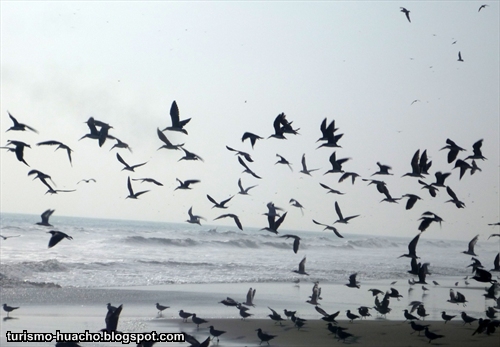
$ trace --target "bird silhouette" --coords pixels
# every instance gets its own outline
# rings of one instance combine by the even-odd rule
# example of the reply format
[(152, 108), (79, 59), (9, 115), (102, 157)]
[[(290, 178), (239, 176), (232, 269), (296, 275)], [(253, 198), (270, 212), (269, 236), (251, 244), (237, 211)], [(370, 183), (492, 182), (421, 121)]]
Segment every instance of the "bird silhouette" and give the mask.
[(129, 193), (129, 194), (126, 198), (126, 199), (128, 198), (132, 199), (136, 199), (141, 195), (147, 192), (149, 192), (149, 190), (142, 191), (135, 193), (134, 193), (131, 182), (130, 176), (129, 175), (127, 182), (127, 186)]
[(185, 221), (189, 222), (188, 223), (201, 225), (200, 219), (206, 220), (205, 218), (197, 215), (193, 215), (192, 211), (192, 207), (190, 207), (189, 211), (188, 209), (188, 213), (189, 219)]
[(66, 150), (70, 164), (72, 165), (71, 151), (72, 153), (73, 151), (71, 148), (64, 144), (58, 141), (50, 140), (48, 141), (46, 141), (37, 143), (37, 146), (44, 145), (57, 146), (55, 150), (62, 149)]
[(447, 192), (452, 199), (445, 201), (454, 203), (457, 208), (464, 208), (465, 206), (465, 204), (457, 198), (457, 196), (452, 189), (448, 186), (446, 188)]
[(250, 154), (246, 152), (240, 151), (232, 148), (226, 145), (226, 148), (230, 151), (236, 152), (235, 154), (243, 157), (249, 162), (253, 162), (253, 160)]
[(186, 160), (199, 160), (203, 162), (204, 160), (198, 155), (185, 149), (186, 148), (181, 147), (181, 148), (184, 152), (186, 154), (177, 161)]
[(72, 240), (73, 238), (65, 233), (60, 231), (52, 230), (46, 233), (50, 233), (52, 235), (50, 239), (48, 244), (48, 248), (52, 248), (62, 240), (65, 238), (69, 240)]
[(251, 189), (257, 186), (257, 185), (250, 186), (246, 188), (245, 189), (242, 185), (241, 179), (242, 178), (238, 179), (238, 186), (240, 190), (238, 193), (238, 194), (245, 195), (249, 195), (248, 192)]
[(172, 125), (165, 128), (161, 131), (169, 130), (174, 131), (181, 132), (187, 135), (188, 133), (184, 128), (184, 126), (192, 119), (190, 118), (181, 121), (179, 117), (179, 109), (177, 104), (175, 100), (174, 100), (171, 106), (170, 111), (171, 123)]
[(18, 122), (17, 119), (12, 116), (9, 111), (7, 111), (9, 116), (13, 123), (13, 126), (7, 129), (6, 132), (9, 131), (24, 131), (27, 129), (32, 131), (36, 133), (38, 133), (38, 131), (31, 127), (25, 124), (21, 123)]
[(248, 173), (255, 177), (255, 178), (260, 179), (261, 179), (261, 177), (255, 174), (245, 163), (241, 158), (242, 157), (238, 156), (238, 162), (246, 169), (242, 172), (244, 173)]
[(294, 240), (293, 245), (293, 249), (294, 253), (297, 253), (299, 248), (301, 238), (295, 235), (290, 234), (286, 234), (279, 237), (283, 238), (287, 238), (285, 239), (293, 238)]
[(344, 238), (343, 237), (334, 226), (329, 225), (320, 223), (313, 219), (313, 223), (326, 227), (322, 230), (331, 230), (335, 233), (337, 237), (342, 238)]
[(402, 255), (398, 258), (405, 257), (418, 259), (419, 258), (416, 254), (416, 247), (420, 237), (421, 233), (419, 233), (412, 239), (408, 245), (408, 253)]
[(319, 183), (322, 188), (323, 186), (323, 188), (328, 190), (327, 194), (328, 193), (331, 193), (336, 194), (343, 195), (345, 194), (337, 190), (333, 189), (326, 185), (322, 183)]
[(462, 58), (460, 50), (458, 53), (458, 57), (457, 61), (462, 62), (464, 61)]
[(134, 169), (144, 165), (148, 162), (146, 162), (142, 163), (130, 166), (130, 165), (126, 163), (122, 157), (121, 157), (119, 153), (116, 153), (116, 158), (117, 156), (118, 161), (124, 165), (124, 168), (122, 168), (122, 172), (124, 170), (126, 170), (134, 172), (136, 171)]
[(234, 196), (232, 196), (220, 202), (220, 203), (215, 200), (209, 195), (207, 193), (207, 199), (215, 205), (211, 207), (214, 208), (214, 207), (222, 209), (227, 209), (227, 206), (224, 205), (231, 200)]
[(328, 174), (329, 173), (343, 173), (342, 166), (346, 161), (350, 160), (350, 158), (336, 159), (336, 152), (333, 152), (329, 159), (330, 162), (332, 166), (332, 169), (327, 171), (324, 175)]
[(179, 150), (184, 144), (173, 145), (168, 139), (164, 133), (158, 128), (157, 129), (157, 135), (160, 140), (165, 144), (163, 145), (156, 150), (158, 150), (162, 149), (162, 148), (174, 150)]
[(163, 184), (152, 178), (139, 178), (135, 179), (131, 179), (134, 181), (141, 181), (141, 183), (148, 182), (148, 183), (152, 183), (158, 186), (163, 186)]
[(307, 175), (311, 176), (311, 172), (317, 171), (319, 169), (309, 169), (307, 168), (305, 155), (304, 153), (301, 160), (302, 170), (300, 172)]
[(242, 137), (242, 142), (243, 142), (248, 139), (250, 140), (252, 148), (254, 148), (254, 146), (257, 140), (263, 139), (263, 138), (255, 134), (249, 132), (245, 132)]
[(31, 148), (31, 146), (30, 145), (23, 142), (22, 141), (8, 140), (8, 145), (13, 145), (16, 147), (12, 150), (15, 152), (17, 160), (21, 162), (22, 162), (29, 167), (29, 165), (24, 159), (24, 148), (26, 147)]
[(295, 270), (291, 271), (294, 272), (298, 274), (305, 275), (310, 275), (305, 271), (305, 267), (306, 257), (304, 257), (299, 264), (298, 269), (299, 270)]
[(37, 222), (36, 224), (38, 225), (47, 226), (51, 227), (52, 226), (49, 222), (49, 219), (51, 215), (56, 211), (54, 210), (48, 209), (41, 214), (41, 222)]
[(338, 202), (336, 200), (335, 205), (335, 210), (339, 218), (338, 220), (333, 223), (340, 223), (347, 224), (350, 220), (359, 216), (360, 215), (355, 215), (347, 217), (343, 217), (342, 213), (339, 206)]
[(465, 149), (459, 146), (453, 141), (449, 139), (446, 140), (447, 145), (440, 149), (441, 150), (447, 149), (449, 150), (447, 158), (448, 162), (448, 163), (452, 163), (456, 158), (459, 152), (461, 151), (465, 151)]
[(482, 138), (481, 140), (479, 140), (473, 144), (473, 155), (471, 156), (466, 157), (465, 160), (470, 159), (479, 159), (483, 160), (487, 159), (482, 155), (482, 153), (481, 149), (483, 140)]
[(214, 219), (215, 220), (222, 219), (220, 218), (225, 218), (230, 217), (228, 218), (233, 218), (234, 221), (237, 226), (240, 230), (243, 230), (243, 228), (238, 216), (234, 214), (223, 214)]
[(409, 13), (410, 15), (410, 11), (403, 7), (400, 7), (400, 12), (403, 12), (405, 15), (408, 21), (411, 23), (410, 17)]

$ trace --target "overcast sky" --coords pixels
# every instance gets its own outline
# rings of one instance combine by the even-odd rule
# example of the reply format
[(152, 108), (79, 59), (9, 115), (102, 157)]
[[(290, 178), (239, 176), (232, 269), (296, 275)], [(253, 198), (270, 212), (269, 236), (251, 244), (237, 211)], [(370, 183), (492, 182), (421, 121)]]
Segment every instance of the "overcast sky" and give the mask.
[[(52, 207), (57, 215), (173, 222), (185, 222), (189, 207), (208, 220), (204, 223), (234, 229), (233, 220), (212, 220), (224, 212), (239, 215), (244, 227), (267, 227), (266, 204), (271, 201), (289, 212), (281, 228), (296, 230), (321, 230), (311, 219), (331, 225), (337, 218), (333, 204), (337, 201), (345, 215), (361, 215), (346, 225), (340, 224), (338, 230), (346, 237), (351, 233), (412, 236), (417, 233), (418, 219), (423, 211), (433, 211), (445, 220), (441, 228), (434, 224), (428, 229), (429, 237), (470, 239), (478, 233), (485, 237), (499, 230), (486, 224), (500, 221), (499, 24), (499, 2), (491, 2), (478, 13), (480, 2), (152, 2), (1, 2), (1, 146), (9, 140), (20, 140), (32, 145), (24, 151), (29, 168), (4, 149), (0, 154), (0, 211), (39, 214)], [(385, 197), (362, 181), (337, 183), (341, 174), (323, 174), (331, 168), (328, 159), (335, 149), (339, 158), (351, 158), (342, 168), (367, 178), (378, 169), (376, 162), (391, 165), (394, 176), (372, 176), (385, 181), (394, 198), (410, 192), (423, 198), (408, 212), (403, 199), (399, 204), (379, 203)], [(453, 172), (446, 182), (466, 205), (462, 210), (445, 201), (451, 199), (443, 187), (433, 199), (413, 177), (400, 177), (411, 170), (410, 160), (417, 149), (426, 150), (433, 163), (425, 182), (433, 183), (435, 171)], [(117, 150), (129, 164), (149, 162), (132, 173), (122, 171), (110, 139), (100, 148), (96, 140), (78, 138), (89, 132), (85, 121), (91, 116), (112, 126), (110, 134), (129, 144), (133, 151)], [(483, 171), (459, 179), (458, 169), (447, 163), (447, 150), (440, 151), (448, 137), (467, 150), (457, 157), (472, 155), (472, 144), (484, 138), (482, 153), (488, 160), (476, 162)], [(181, 119), (192, 118), (186, 126), (189, 135), (165, 130), (167, 138), (204, 158), (204, 162), (179, 161), (183, 152), (162, 149), (155, 129), (170, 126), (169, 110), (174, 99), (179, 106)], [(317, 148), (322, 119), (334, 120), (342, 136), (337, 149)], [(273, 132), (273, 120), (283, 111), (301, 135), (289, 135), (287, 140), (267, 139)], [(73, 193), (46, 194), (44, 185), (26, 175), (31, 168), (51, 175), (58, 189), (78, 189)], [(244, 186), (257, 185), (248, 196), (236, 195), (225, 210), (212, 209), (206, 193), (219, 201), (238, 193), (237, 179), (241, 178)], [(133, 181), (134, 190), (152, 190), (136, 200), (127, 199), (127, 176), (134, 178), (151, 177), (163, 183), (163, 187)], [(251, 153), (255, 163), (248, 164), (262, 179), (245, 174), (234, 153), (226, 150), (225, 145)], [(64, 151), (35, 144), (48, 139), (63, 142), (74, 150), (72, 168)], [(5, 131), (13, 125), (6, 111), (40, 132)], [(175, 190), (177, 179), (201, 179), (191, 190)], [(247, 130), (265, 138), (252, 147), (240, 137)], [(309, 177), (300, 173), (300, 158), (305, 152), (309, 168), (320, 168)], [(342, 191), (345, 195), (326, 194), (320, 182)], [(279, 153), (292, 163), (293, 172), (285, 165), (275, 165)], [(288, 203), (292, 197), (305, 206), (304, 215)], [(399, 8), (403, 6), (410, 10), (411, 24)], [(76, 183), (92, 177), (97, 183)], [(459, 50), (464, 61), (458, 61)]]

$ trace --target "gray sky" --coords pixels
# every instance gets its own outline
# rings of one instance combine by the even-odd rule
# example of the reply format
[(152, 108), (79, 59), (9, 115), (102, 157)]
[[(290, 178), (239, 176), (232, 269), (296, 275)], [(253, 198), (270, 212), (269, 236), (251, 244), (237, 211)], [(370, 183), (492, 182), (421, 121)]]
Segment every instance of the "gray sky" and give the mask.
[[(499, 221), (499, 131), (499, 2), (492, 2), (478, 13), (479, 2), (92, 2), (1, 2), (1, 144), (17, 139), (32, 145), (24, 154), (30, 168), (16, 160), (15, 155), (3, 149), (0, 154), (0, 211), (38, 214), (51, 207), (57, 215), (178, 222), (186, 220), (189, 206), (213, 224), (212, 219), (226, 212), (238, 214), (244, 226), (261, 228), (267, 226), (266, 203), (270, 201), (289, 211), (282, 229), (322, 230), (310, 220), (332, 223), (337, 219), (333, 202), (338, 201), (345, 215), (361, 214), (349, 224), (337, 227), (346, 238), (351, 233), (414, 236), (421, 212), (432, 210), (446, 220), (441, 229), (435, 225), (428, 228), (429, 237), (470, 239), (478, 233), (486, 236), (497, 230), (487, 224)], [(328, 159), (333, 149), (317, 148), (321, 122), (325, 117), (334, 121), (342, 134), (336, 158), (351, 157), (343, 168), (367, 178), (378, 169), (376, 161), (392, 166), (394, 176), (382, 177), (394, 198), (410, 192), (423, 197), (410, 212), (404, 209), (406, 199), (398, 204), (378, 203), (384, 196), (362, 181), (338, 183), (339, 174), (322, 175), (331, 168)], [(149, 162), (129, 175), (133, 178), (152, 177), (164, 184), (163, 188), (133, 181), (134, 190), (152, 189), (135, 201), (126, 198), (128, 171), (122, 171), (110, 140), (101, 149), (95, 140), (77, 140), (89, 131), (84, 123), (90, 116), (114, 126), (109, 133), (128, 143), (134, 151), (120, 150), (121, 156), (130, 164)], [(426, 149), (433, 163), (425, 182), (434, 182), (435, 171), (453, 172), (446, 182), (467, 206), (461, 210), (444, 201), (451, 199), (443, 187), (434, 199), (413, 178), (400, 176), (410, 171), (410, 161), (416, 149)], [(472, 143), (484, 138), (482, 152), (489, 160), (477, 162), (483, 171), (459, 179), (458, 170), (446, 162), (447, 151), (440, 151), (448, 137), (467, 150), (459, 158), (472, 155)], [(162, 145), (155, 130), (170, 125), (169, 109), (173, 100), (179, 105), (181, 119), (192, 118), (186, 128), (190, 135), (165, 131), (168, 138), (201, 156), (206, 162), (179, 161), (182, 151), (155, 150)], [(246, 130), (266, 138), (273, 133), (273, 119), (283, 111), (301, 135), (258, 141), (254, 149), (240, 138)], [(44, 185), (26, 176), (31, 167), (51, 175), (58, 189), (78, 189), (74, 193), (46, 194)], [(227, 210), (212, 209), (206, 193), (220, 201), (236, 193), (240, 176), (245, 186), (259, 184), (248, 196), (235, 195)], [(255, 162), (248, 165), (264, 179), (260, 180), (243, 173), (235, 155), (225, 149), (226, 145), (251, 153)], [(72, 168), (64, 151), (34, 145), (45, 140), (59, 140), (74, 149)], [(20, 121), (37, 129), (40, 133), (4, 131), (12, 125), (7, 110)], [(190, 191), (174, 191), (177, 179), (201, 179)], [(305, 152), (309, 168), (321, 168), (310, 177), (300, 174), (300, 158)], [(292, 162), (293, 172), (286, 166), (275, 165), (277, 152)], [(347, 194), (340, 196), (326, 193), (319, 181)], [(304, 216), (287, 202), (294, 197), (305, 207)], [(81, 178), (96, 178), (97, 184), (76, 184)], [(400, 10), (400, 5), (410, 10), (411, 24)], [(234, 227), (232, 220), (220, 220), (219, 225)], [(456, 61), (461, 50), (464, 62)]]

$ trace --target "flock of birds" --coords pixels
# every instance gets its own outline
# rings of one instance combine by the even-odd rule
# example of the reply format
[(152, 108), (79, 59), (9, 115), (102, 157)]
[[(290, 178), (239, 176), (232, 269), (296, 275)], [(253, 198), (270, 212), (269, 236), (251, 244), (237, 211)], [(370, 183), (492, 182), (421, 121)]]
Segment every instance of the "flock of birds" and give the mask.
[[(500, 300), (497, 295), (498, 284), (490, 272), (500, 271), (499, 252), (494, 261), (494, 268), (489, 271), (484, 268), (474, 251), (478, 238), (478, 234), (470, 242), (464, 254), (472, 256), (473, 280), (490, 284), (484, 295), (485, 300), (496, 300), (496, 306), (489, 306), (485, 318), (476, 319), (462, 312), (463, 325), (478, 321), (478, 326), (473, 334), (482, 333), (492, 334), (500, 324), (495, 315), (496, 309), (500, 309)], [(410, 161), (411, 170), (402, 176), (414, 178), (429, 194), (431, 198), (435, 198), (440, 188), (444, 189), (450, 198), (444, 203), (452, 203), (459, 209), (466, 208), (465, 204), (445, 181), (452, 172), (434, 172), (435, 182), (429, 183), (425, 181), (433, 162), (428, 160), (427, 150), (417, 149)], [(343, 170), (343, 165), (352, 158), (338, 158), (335, 149), (341, 147), (339, 143), (344, 134), (339, 134), (334, 120), (330, 122), (325, 118), (320, 125), (321, 137), (316, 141), (322, 143), (317, 147), (334, 149), (329, 158), (330, 169), (323, 174), (339, 174), (339, 183), (350, 179), (353, 185), (360, 174)], [(422, 214), (417, 228), (419, 232), (408, 245), (408, 253), (399, 257), (411, 258), (408, 273), (417, 277), (408, 281), (410, 287), (416, 284), (422, 285), (424, 292), (430, 263), (418, 262), (417, 245), (422, 234), (435, 222), (441, 224), (445, 220), (433, 212), (427, 211)], [(460, 180), (469, 170), (470, 176), (481, 170), (477, 161), (486, 159), (482, 153), (482, 139), (472, 144), (472, 154), (458, 159), (459, 154), (467, 150), (450, 139), (446, 139), (444, 147), (439, 150), (447, 150), (447, 162), (459, 171)], [(186, 149), (183, 144), (173, 144), (166, 135), (167, 130), (188, 135), (186, 127), (192, 118), (180, 120), (178, 104), (174, 100), (170, 109), (171, 126), (156, 129), (157, 136), (162, 145), (158, 149), (182, 151), (183, 155), (178, 161), (204, 161), (200, 156)], [(30, 167), (24, 156), (24, 151), (32, 145), (19, 140), (8, 140), (4, 149), (15, 154), (17, 160), (30, 168), (27, 175), (39, 180), (47, 189), (46, 194), (55, 194), (76, 191), (56, 189), (50, 175)], [(346, 310), (346, 316), (350, 322), (371, 316), (370, 311), (373, 307), (382, 317), (390, 313), (390, 299), (402, 297), (396, 289), (392, 288), (386, 292), (372, 288), (370, 290), (375, 298), (374, 307), (362, 306), (358, 308), (358, 315)], [(86, 121), (89, 131), (80, 138), (95, 140), (101, 148), (107, 141), (116, 141), (111, 148), (131, 150), (129, 145), (109, 133), (113, 126), (91, 117)], [(314, 306), (316, 310), (328, 324), (326, 328), (340, 340), (344, 341), (353, 335), (338, 325), (336, 319), (340, 311), (330, 314), (320, 307), (321, 287), (315, 281), (311, 295), (306, 302)], [(429, 330), (429, 325), (415, 323), (427, 316), (423, 302), (416, 301), (411, 303), (411, 309), (404, 309), (404, 317), (419, 335), (423, 331), (429, 342), (444, 337)], [(382, 179), (361, 178), (383, 195), (381, 202), (396, 203), (406, 198), (405, 210), (411, 210), (422, 198), (416, 194), (408, 193), (398, 197), (392, 196), (386, 183)], [(277, 235), (288, 213), (270, 201), (266, 206), (267, 226), (260, 229)], [(285, 141), (288, 136), (297, 135), (300, 129), (294, 127), (282, 112), (274, 119), (273, 126), (274, 132), (268, 137)], [(338, 219), (331, 224), (325, 224), (313, 219), (313, 223), (333, 232), (338, 238), (344, 238), (335, 224), (347, 224), (360, 214), (344, 216), (337, 200), (334, 204)], [(245, 302), (241, 303), (230, 298), (221, 301), (223, 305), (236, 307), (242, 319), (250, 317), (249, 307), (255, 306), (253, 302), (256, 290), (250, 288)], [(151, 190), (138, 191), (132, 186), (133, 181), (163, 186), (157, 179), (147, 177), (133, 178), (129, 176), (127, 180), (128, 199), (136, 199)], [(251, 154), (226, 146), (227, 150), (235, 153), (245, 173), (257, 179), (263, 179), (249, 167), (254, 161)], [(269, 307), (271, 312), (268, 316), (277, 323), (290, 319), (299, 330), (307, 321), (296, 316), (296, 311), (284, 310), (286, 319)], [(108, 312), (105, 319), (107, 331), (116, 330), (123, 306), (115, 307), (108, 303)], [(71, 166), (73, 149), (56, 139), (36, 143), (37, 146), (54, 146), (65, 151)], [(65, 239), (72, 240), (71, 236), (59, 230), (50, 230), (49, 249)], [(12, 114), (7, 113), (13, 124), (7, 131), (30, 131), (38, 133), (36, 129), (18, 121)], [(135, 169), (144, 166), (147, 162), (129, 164), (117, 151), (116, 158), (123, 166), (122, 170), (135, 173)], [(185, 322), (189, 317), (197, 327), (208, 322), (195, 314), (180, 310), (179, 315)], [(214, 208), (225, 210), (235, 195), (220, 201), (207, 194), (207, 198)], [(393, 175), (391, 166), (377, 162), (378, 170), (371, 175), (380, 177)], [(450, 289), (450, 303), (466, 305), (467, 301), (462, 293)], [(249, 141), (252, 148), (264, 137), (246, 131), (241, 138), (242, 142)], [(196, 179), (182, 180), (177, 178), (179, 185), (174, 189), (189, 190), (201, 180)], [(301, 237), (291, 234), (284, 234), (277, 237), (293, 240), (292, 251), (298, 254)], [(244, 230), (239, 216), (233, 213), (224, 213), (213, 219), (232, 218), (238, 229)], [(189, 218), (185, 222), (200, 225), (205, 218), (194, 214), (192, 205), (187, 212)], [(53, 227), (48, 221), (55, 209), (47, 209), (41, 216), (40, 226)], [(186, 340), (193, 346), (209, 346), (210, 335), (203, 343), (186, 333)], [(305, 154), (301, 158), (301, 173), (309, 176), (320, 169), (308, 169)], [(269, 343), (276, 336), (267, 334), (258, 328), (257, 335), (261, 342)], [(276, 165), (285, 165), (293, 171), (292, 163), (280, 154), (276, 154)], [(306, 257), (303, 257), (294, 273), (306, 276)], [(238, 184), (240, 195), (247, 195), (256, 185), (244, 187), (240, 177)], [(209, 334), (218, 340), (226, 332), (210, 326)], [(354, 272), (346, 285), (351, 288), (361, 288)], [(327, 194), (340, 195), (344, 194), (320, 182)], [(300, 209), (303, 215), (304, 206), (292, 197), (289, 202), (291, 206)], [(442, 318), (446, 323), (456, 317), (442, 312)], [(159, 316), (169, 307), (156, 303)], [(4, 304), (3, 308), (8, 314), (18, 308)], [(402, 7), (401, 10), (411, 24), (410, 11)], [(76, 183), (98, 183), (94, 178), (84, 179)], [(4, 240), (21, 235), (0, 236)], [(60, 342), (57, 346), (71, 346)], [(146, 341), (137, 346), (148, 346)], [(463, 62), (460, 51), (458, 61)], [(499, 237), (500, 234), (493, 234), (489, 237)], [(481, 5), (480, 11), (489, 5)]]

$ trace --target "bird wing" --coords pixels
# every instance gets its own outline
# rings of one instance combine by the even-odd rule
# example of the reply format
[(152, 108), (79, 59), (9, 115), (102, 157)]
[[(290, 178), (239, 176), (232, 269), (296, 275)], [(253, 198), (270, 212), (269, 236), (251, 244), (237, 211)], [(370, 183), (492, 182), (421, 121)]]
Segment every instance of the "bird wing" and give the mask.
[(219, 205), (214, 199), (207, 194), (207, 196), (208, 200), (214, 204), (215, 205)]
[(415, 173), (420, 173), (419, 160), (420, 150), (417, 150), (412, 158), (411, 162), (412, 172)]
[(481, 150), (483, 139), (480, 140), (473, 144), (473, 151), (474, 155), (478, 156), (482, 156)]
[(273, 230), (277, 230), (280, 226), (284, 220), (287, 214), (287, 212), (283, 214), (280, 218), (276, 220), (274, 224), (275, 224), (275, 229)]
[(129, 191), (129, 195), (132, 196), (134, 196), (134, 194), (131, 183), (130, 177), (129, 175), (127, 183), (127, 187)]
[(157, 132), (158, 138), (168, 146), (172, 146), (172, 144), (168, 139), (164, 133), (158, 128), (157, 127)]
[(343, 218), (340, 208), (337, 201), (335, 203), (335, 209), (338, 216), (341, 221)]
[(243, 230), (242, 224), (241, 223), (238, 217), (239, 216), (233, 215), (233, 218), (237, 226), (240, 230)]
[(8, 114), (10, 118), (13, 122), (14, 123), (14, 127), (19, 126), (19, 123), (16, 118), (13, 117), (10, 113), (9, 111)]
[(120, 153), (116, 153), (116, 156), (119, 162), (121, 162), (124, 166), (129, 167), (130, 167), (123, 159), (119, 154)]
[(179, 127), (179, 110), (175, 100), (174, 100), (171, 106), (170, 113), (170, 115), (172, 123), (172, 127)]
[(468, 252), (473, 253), (474, 253), (474, 248), (478, 240), (479, 234), (477, 235), (469, 242), (468, 247)]
[(62, 240), (65, 236), (65, 234), (60, 232), (55, 232), (51, 237), (49, 241), (48, 248), (52, 248), (53, 247)]
[(409, 252), (409, 254), (416, 257), (416, 247), (420, 237), (421, 233), (420, 233), (416, 235), (409, 244), (408, 246)]
[(327, 312), (318, 306), (316, 305), (315, 307), (316, 311), (324, 316), (329, 316)]
[(305, 272), (305, 267), (306, 257), (304, 257), (299, 264), (299, 272)]
[(234, 196), (231, 196), (231, 197), (222, 201), (221, 201), (220, 205), (224, 206), (222, 205), (224, 205), (231, 200)]

